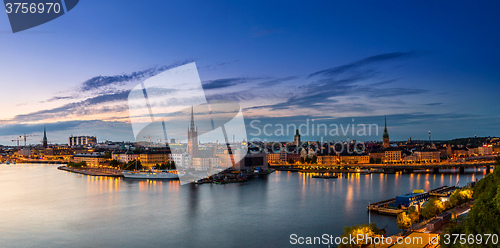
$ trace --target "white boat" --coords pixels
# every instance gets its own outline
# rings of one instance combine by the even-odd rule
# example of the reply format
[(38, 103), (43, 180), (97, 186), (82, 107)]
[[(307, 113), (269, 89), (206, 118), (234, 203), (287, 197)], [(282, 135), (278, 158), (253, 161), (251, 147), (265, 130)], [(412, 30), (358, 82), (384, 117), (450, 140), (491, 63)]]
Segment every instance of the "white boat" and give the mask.
[(123, 171), (122, 173), (124, 177), (124, 178), (143, 179), (161, 180), (162, 179), (178, 179), (179, 177), (176, 170), (163, 170), (161, 171)]

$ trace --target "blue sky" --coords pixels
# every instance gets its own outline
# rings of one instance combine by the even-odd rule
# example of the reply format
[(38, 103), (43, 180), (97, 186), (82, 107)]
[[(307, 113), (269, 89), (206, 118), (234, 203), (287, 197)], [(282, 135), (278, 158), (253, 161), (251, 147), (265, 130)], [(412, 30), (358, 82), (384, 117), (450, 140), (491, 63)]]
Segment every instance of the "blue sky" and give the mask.
[[(14, 144), (10, 140), (23, 133), (41, 134), (45, 123), (52, 143), (66, 143), (68, 135), (97, 135), (99, 140), (135, 140), (127, 118), (126, 93), (142, 80), (173, 66), (195, 61), (208, 99), (226, 99), (239, 101), (247, 121), (260, 120), (262, 124), (303, 123), (309, 118), (328, 123), (369, 123), (383, 124), (383, 116), (387, 114), (391, 140), (426, 139), (428, 129), (438, 139), (473, 136), (500, 136), (498, 107), (500, 40), (499, 30), (498, 3), (445, 2), (399, 1), (247, 1), (178, 1), (99, 1), (83, 0), (70, 12), (46, 24), (15, 34), (11, 32), (6, 13), (0, 14), (0, 43), (2, 47), (0, 82), (2, 87), (0, 122), (0, 144)], [(378, 140), (382, 138), (374, 136), (357, 139)], [(331, 137), (324, 139), (335, 140), (355, 137)], [(30, 142), (36, 144), (41, 137), (36, 136)], [(316, 140), (315, 135), (304, 139)], [(292, 137), (279, 137), (288, 141)]]

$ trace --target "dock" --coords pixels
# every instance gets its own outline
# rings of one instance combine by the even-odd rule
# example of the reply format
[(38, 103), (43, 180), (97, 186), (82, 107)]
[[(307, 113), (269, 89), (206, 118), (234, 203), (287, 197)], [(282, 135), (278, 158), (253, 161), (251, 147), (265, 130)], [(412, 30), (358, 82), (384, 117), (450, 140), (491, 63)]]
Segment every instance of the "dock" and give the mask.
[(392, 198), (390, 199), (373, 203), (368, 206), (368, 210), (378, 212), (382, 214), (395, 215), (399, 214), (400, 213), (404, 211), (400, 209), (389, 208), (389, 204), (395, 202), (396, 202), (396, 198)]
[[(387, 200), (381, 201), (374, 203), (369, 204), (368, 208), (367, 206), (368, 211), (372, 211), (377, 212), (381, 214), (394, 215), (396, 215), (404, 211), (403, 209), (398, 209), (393, 207), (389, 207), (390, 204), (396, 202), (396, 198), (392, 198)], [(451, 186), (451, 187), (445, 185), (429, 191), (429, 196), (440, 197), (446, 197), (450, 195), (456, 188), (455, 186)]]
[(94, 176), (118, 177), (123, 177), (121, 170), (114, 169), (100, 168), (85, 167), (77, 168), (73, 168), (65, 166), (61, 166), (57, 168), (57, 169), (65, 171), (72, 172), (85, 175)]
[(442, 197), (447, 197), (457, 188), (454, 186), (449, 186), (451, 187), (445, 186), (443, 186), (436, 189), (429, 191), (429, 195), (431, 196)]

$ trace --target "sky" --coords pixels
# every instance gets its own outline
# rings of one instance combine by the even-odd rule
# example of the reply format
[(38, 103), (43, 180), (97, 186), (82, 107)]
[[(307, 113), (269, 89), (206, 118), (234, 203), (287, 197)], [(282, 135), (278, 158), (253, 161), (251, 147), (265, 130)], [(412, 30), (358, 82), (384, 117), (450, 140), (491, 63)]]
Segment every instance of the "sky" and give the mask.
[(99, 140), (134, 141), (127, 101), (129, 91), (145, 80), (175, 67), (195, 62), (207, 100), (228, 100), (237, 102), (241, 106), (247, 129), (248, 139), (293, 141), (293, 126), (287, 134), (278, 132), (281, 125), (324, 124), (330, 132), (336, 126), (354, 125), (356, 133), (362, 124), (373, 124), (378, 126), (371, 135), (354, 135), (350, 132), (335, 135), (308, 132), (304, 126), (301, 130), (304, 140), (381, 140), (386, 115), (391, 140), (426, 139), (430, 130), (434, 139), (448, 139), (475, 136), (500, 136), (499, 98), (495, 95), (500, 89), (500, 34), (499, 2), (474, 3), (466, 1), (445, 2), (399, 1), (146, 1), (108, 1), (86, 0), (64, 15), (48, 23), (17, 33), (12, 33), (6, 12), (0, 12), (0, 43), (2, 47), (0, 82), (2, 92), (0, 118), (0, 144), (9, 145), (20, 135), (31, 134), (27, 143), (38, 144), (45, 125), (50, 143), (66, 143), (69, 135), (95, 135)]

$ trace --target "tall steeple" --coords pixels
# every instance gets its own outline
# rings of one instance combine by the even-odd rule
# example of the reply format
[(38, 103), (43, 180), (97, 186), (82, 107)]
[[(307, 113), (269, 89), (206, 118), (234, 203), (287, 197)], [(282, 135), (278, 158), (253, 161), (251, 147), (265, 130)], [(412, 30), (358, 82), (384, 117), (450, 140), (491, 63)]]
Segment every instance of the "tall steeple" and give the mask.
[(296, 129), (296, 133), (294, 137), (294, 143), (296, 147), (297, 152), (299, 149), (300, 144), (301, 146), (300, 134), (298, 129)]
[(44, 124), (44, 134), (42, 142), (43, 147), (46, 148), (48, 147), (48, 142), (46, 132), (46, 128)]
[(199, 149), (198, 147), (197, 132), (194, 122), (194, 108), (192, 105), (191, 114), (191, 120), (190, 127), (188, 127), (188, 140), (187, 151), (192, 157), (196, 157), (197, 154)]
[(387, 120), (385, 115), (385, 127), (384, 132), (387, 132)]
[(389, 139), (389, 135), (387, 129), (387, 120), (385, 115), (385, 126), (383, 136), (383, 146), (384, 148), (388, 148), (390, 146)]
[(194, 117), (194, 108), (192, 105), (191, 118), (190, 131), (194, 131), (195, 130)]

